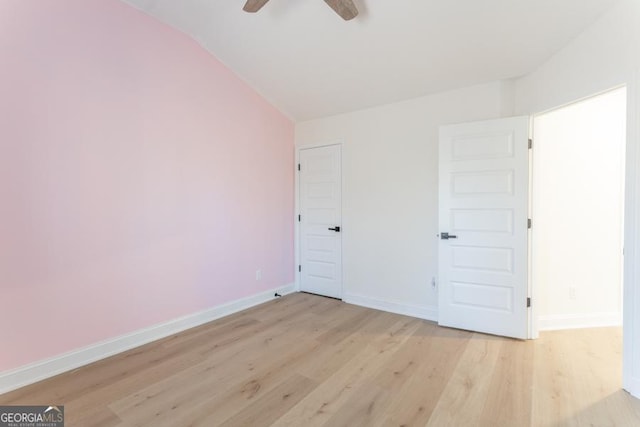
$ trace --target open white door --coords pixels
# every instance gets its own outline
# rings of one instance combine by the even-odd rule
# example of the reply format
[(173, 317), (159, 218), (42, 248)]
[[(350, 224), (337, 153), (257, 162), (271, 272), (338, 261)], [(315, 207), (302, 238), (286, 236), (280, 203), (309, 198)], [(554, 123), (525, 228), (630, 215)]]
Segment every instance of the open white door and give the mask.
[(337, 145), (300, 150), (299, 157), (300, 250), (300, 290), (341, 299), (342, 289), (341, 233), (341, 147)]
[(439, 273), (440, 281), (438, 319), (439, 325), (523, 339), (528, 338), (528, 159), (529, 117), (516, 117), (481, 122), (444, 126), (440, 128), (439, 167)]

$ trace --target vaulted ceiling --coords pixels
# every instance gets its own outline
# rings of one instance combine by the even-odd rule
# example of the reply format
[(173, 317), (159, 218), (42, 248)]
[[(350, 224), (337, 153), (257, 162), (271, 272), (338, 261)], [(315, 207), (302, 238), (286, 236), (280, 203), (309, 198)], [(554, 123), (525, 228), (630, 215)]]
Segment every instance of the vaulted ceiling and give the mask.
[(272, 0), (256, 14), (242, 12), (243, 0), (124, 0), (191, 36), (283, 112), (298, 121), (332, 115), (474, 84), (522, 76), (532, 71), (613, 6), (616, 0), (354, 0), (361, 14), (349, 22), (341, 20), (322, 0)]

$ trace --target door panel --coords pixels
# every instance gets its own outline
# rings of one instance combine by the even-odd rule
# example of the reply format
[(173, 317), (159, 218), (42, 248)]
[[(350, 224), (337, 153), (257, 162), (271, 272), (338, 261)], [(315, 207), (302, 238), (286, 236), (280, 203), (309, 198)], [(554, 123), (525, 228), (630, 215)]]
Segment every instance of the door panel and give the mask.
[(301, 259), (300, 290), (341, 299), (342, 283), (341, 244), (341, 233), (329, 229), (341, 225), (341, 153), (339, 145), (306, 149), (300, 151), (299, 187), (300, 191), (300, 239)]
[(455, 233), (463, 232), (474, 233), (490, 232), (495, 233), (505, 233), (509, 234), (513, 232), (513, 211), (506, 209), (451, 209), (450, 226), (451, 230)]
[(519, 338), (527, 338), (528, 252), (528, 140), (529, 120), (528, 116), (440, 127), (439, 189), (439, 219), (440, 233), (447, 232), (452, 238), (439, 240), (439, 325)]

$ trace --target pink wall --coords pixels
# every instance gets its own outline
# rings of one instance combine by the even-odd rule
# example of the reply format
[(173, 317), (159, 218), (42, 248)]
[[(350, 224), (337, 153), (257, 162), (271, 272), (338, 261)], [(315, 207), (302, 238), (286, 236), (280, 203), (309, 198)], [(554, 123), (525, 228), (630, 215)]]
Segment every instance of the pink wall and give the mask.
[[(188, 37), (115, 0), (0, 1), (0, 372), (292, 282), (293, 278), (293, 181), (294, 159), (293, 124)], [(263, 281), (255, 281), (255, 269), (262, 268)]]

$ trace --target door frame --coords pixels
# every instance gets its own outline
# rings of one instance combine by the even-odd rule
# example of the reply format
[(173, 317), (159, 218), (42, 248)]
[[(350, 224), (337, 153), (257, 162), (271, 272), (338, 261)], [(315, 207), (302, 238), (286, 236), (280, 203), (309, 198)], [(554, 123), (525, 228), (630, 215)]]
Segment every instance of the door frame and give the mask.
[[(623, 278), (623, 367), (622, 378), (623, 388), (634, 396), (640, 399), (640, 174), (636, 170), (640, 160), (640, 69), (636, 69), (631, 72), (627, 73), (616, 83), (600, 91), (589, 94), (583, 98), (574, 99), (566, 104), (556, 106), (551, 109), (530, 114), (533, 116), (588, 98), (626, 84), (627, 92), (627, 129), (625, 153), (625, 176), (624, 227)], [(532, 337), (536, 338), (538, 334), (538, 326), (535, 299), (535, 287), (532, 280), (531, 285), (533, 322), (532, 323)]]
[(627, 78), (627, 134), (626, 155), (624, 237), (623, 297), (623, 388), (640, 399), (640, 256), (638, 215), (640, 215), (640, 175), (635, 169), (640, 162), (640, 68)]
[(343, 215), (344, 189), (344, 163), (343, 140), (335, 140), (323, 142), (315, 142), (296, 144), (295, 149), (294, 176), (295, 174), (294, 185), (295, 198), (293, 215), (294, 225), (294, 268), (295, 286), (294, 291), (301, 292), (301, 274), (298, 269), (301, 262), (301, 240), (300, 223), (297, 218), (300, 213), (300, 176), (298, 172), (298, 165), (300, 162), (300, 153), (302, 150), (332, 146), (339, 146), (341, 154), (340, 159), (341, 180), (340, 184), (341, 190), (341, 213), (341, 224), (342, 228), (341, 233), (341, 257), (340, 261), (342, 266), (340, 279), (341, 283), (340, 298), (343, 299), (345, 294), (344, 277), (344, 267), (343, 263), (344, 255), (344, 230), (345, 220)]
[[(533, 150), (530, 150), (529, 157), (529, 209), (530, 207), (529, 217), (534, 219), (533, 186), (533, 182), (535, 171), (535, 157), (533, 152), (536, 148), (536, 136), (534, 132), (535, 121), (538, 117), (573, 105), (578, 104), (608, 93), (622, 88), (626, 88), (627, 103), (626, 107), (627, 113), (627, 130), (625, 138), (625, 151), (624, 155), (625, 169), (625, 174), (623, 178), (625, 188), (624, 191), (624, 202), (622, 207), (624, 220), (622, 237), (624, 249), (624, 241), (626, 241), (626, 210), (628, 193), (626, 187), (628, 178), (627, 169), (629, 166), (627, 162), (629, 145), (630, 141), (629, 134), (629, 99), (630, 95), (629, 88), (629, 84), (619, 84), (607, 89), (546, 109), (542, 111), (531, 114), (530, 131), (530, 135), (533, 141)], [(533, 301), (537, 301), (536, 294), (538, 287), (533, 269), (534, 264), (533, 257), (535, 237), (535, 228), (532, 227), (529, 231), (529, 275), (530, 295)], [(538, 304), (532, 304), (530, 315), (531, 316), (530, 329), (530, 339), (535, 339), (539, 338), (539, 323)], [(625, 283), (624, 270), (624, 250), (623, 251), (622, 280), (622, 288), (621, 292), (622, 302), (624, 306), (624, 291)], [(625, 307), (621, 306), (624, 314)]]

